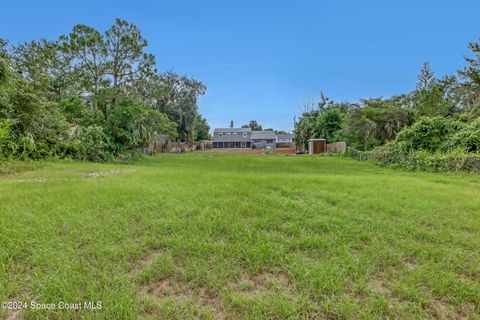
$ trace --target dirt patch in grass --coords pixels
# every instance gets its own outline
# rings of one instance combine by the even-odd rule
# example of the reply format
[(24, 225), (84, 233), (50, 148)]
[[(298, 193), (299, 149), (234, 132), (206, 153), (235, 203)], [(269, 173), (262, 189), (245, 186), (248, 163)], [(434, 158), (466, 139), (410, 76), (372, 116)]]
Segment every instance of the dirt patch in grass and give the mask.
[(252, 277), (251, 276), (251, 280), (254, 284), (255, 290), (263, 290), (273, 285), (280, 284), (280, 286), (286, 289), (290, 288), (291, 282), (289, 276), (284, 272), (272, 272), (264, 271), (257, 274)]
[(412, 270), (416, 267), (416, 262), (414, 258), (409, 256), (404, 259), (405, 267), (406, 265), (407, 269)]
[(155, 281), (144, 286), (140, 289), (141, 294), (151, 297), (159, 299), (169, 298), (175, 300), (193, 300), (197, 306), (212, 309), (217, 319), (226, 319), (221, 299), (217, 294), (210, 292), (205, 287), (194, 287), (187, 283), (172, 277), (165, 278), (157, 279)]
[(390, 290), (385, 284), (382, 280), (375, 278), (376, 279), (371, 279), (369, 282), (369, 288), (374, 292), (383, 295), (390, 295), (391, 291)]
[(465, 320), (472, 319), (472, 316), (475, 315), (475, 303), (469, 302), (464, 305), (459, 309), (457, 309), (449, 302), (445, 300), (435, 298), (432, 303), (431, 303), (426, 306), (426, 310), (430, 317), (436, 319), (452, 319)]
[[(144, 295), (156, 299), (171, 299), (181, 301), (194, 301), (197, 307), (211, 309), (218, 320), (228, 318), (221, 297), (221, 293), (209, 290), (204, 286), (200, 286), (184, 281), (179, 277), (173, 275), (156, 279), (140, 287), (140, 295)], [(284, 272), (263, 271), (255, 274), (243, 273), (238, 282), (233, 282), (229, 285), (229, 289), (249, 295), (255, 295), (267, 292), (280, 290), (291, 294), (292, 282), (290, 276)], [(147, 258), (145, 263), (148, 264)]]
[(89, 172), (86, 176), (88, 177), (95, 178), (100, 177), (113, 175), (125, 173), (132, 173), (136, 171), (134, 170), (110, 170), (106, 171), (93, 171)]
[(292, 282), (288, 274), (284, 272), (279, 272), (263, 271), (253, 275), (247, 274), (243, 274), (239, 282), (235, 285), (234, 289), (238, 291), (246, 292), (250, 294), (256, 294), (267, 291), (271, 290), (280, 289), (283, 291), (287, 292), (291, 291)]
[(8, 162), (0, 164), (0, 176), (5, 175), (9, 175), (30, 171), (36, 170), (42, 166), (43, 165), (39, 163), (21, 162)]
[[(26, 178), (24, 179), (13, 179), (10, 181), (15, 182), (22, 183), (27, 182), (38, 183), (42, 183), (47, 181), (47, 179), (43, 178)], [(50, 179), (48, 180), (52, 180), (54, 179)]]
[(453, 309), (449, 302), (448, 302), (444, 300), (437, 299), (433, 299), (432, 303), (428, 304), (426, 308), (426, 310), (431, 317), (435, 319), (455, 319)]
[(467, 320), (472, 318), (476, 311), (475, 308), (475, 304), (471, 302), (470, 302), (466, 304), (458, 311), (458, 319), (461, 320)]
[(83, 172), (79, 175), (74, 175), (66, 177), (51, 177), (47, 178), (41, 177), (21, 178), (15, 179), (11, 179), (8, 181), (19, 183), (43, 183), (49, 181), (64, 181), (79, 178), (97, 178), (114, 175), (119, 174), (134, 173), (136, 170), (102, 170), (98, 171)]
[(9, 310), (9, 311), (8, 315), (7, 320), (19, 320), (20, 318), (20, 310), (16, 309), (12, 310)]

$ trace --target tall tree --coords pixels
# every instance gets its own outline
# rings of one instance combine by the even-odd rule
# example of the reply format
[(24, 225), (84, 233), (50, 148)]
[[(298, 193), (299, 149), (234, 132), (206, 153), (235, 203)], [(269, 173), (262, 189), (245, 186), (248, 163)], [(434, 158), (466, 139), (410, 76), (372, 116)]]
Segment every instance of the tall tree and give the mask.
[(171, 71), (160, 75), (159, 74), (158, 78), (151, 82), (149, 89), (150, 100), (156, 107), (159, 111), (165, 113), (178, 124), (178, 135), (180, 139), (190, 142), (195, 140), (195, 127), (198, 120), (198, 111), (197, 100), (199, 96), (204, 94), (206, 90), (206, 86), (201, 82), (186, 76), (181, 76)]
[(460, 88), (460, 93), (462, 102), (465, 107), (472, 110), (477, 116), (480, 115), (480, 41), (470, 43), (468, 47), (469, 47), (473, 54), (473, 57), (465, 57), (465, 59), (468, 64), (468, 66), (461, 70), (459, 72), (460, 77), (464, 79), (465, 81)]
[(252, 120), (248, 123), (250, 124), (243, 125), (242, 128), (250, 128), (255, 131), (262, 131), (262, 125), (260, 125), (256, 120)]
[(430, 67), (430, 65), (428, 62), (424, 62), (420, 73), (417, 79), (417, 91), (428, 89), (435, 81), (435, 77), (433, 72)]
[(155, 66), (155, 59), (153, 55), (145, 53), (145, 49), (149, 43), (143, 37), (138, 27), (121, 19), (116, 19), (115, 24), (105, 32), (105, 43), (108, 54), (108, 59), (107, 64), (108, 70), (108, 74), (111, 75), (113, 87), (123, 87), (129, 84), (133, 84), (141, 79), (152, 76), (156, 73)]
[(14, 48), (13, 53), (13, 57), (17, 71), (25, 78), (33, 82), (38, 90), (42, 90), (54, 100), (58, 101), (67, 96), (71, 95), (78, 94), (78, 80), (73, 71), (73, 56), (64, 50), (60, 41), (49, 41), (45, 39), (40, 40), (21, 44)]
[(472, 52), (474, 56), (473, 58), (465, 57), (465, 59), (468, 64), (469, 65), (459, 72), (462, 77), (480, 86), (480, 41), (477, 42), (471, 42), (468, 46)]
[(68, 37), (62, 37), (63, 47), (65, 51), (73, 55), (75, 66), (75, 70), (77, 74), (83, 81), (84, 88), (90, 93), (96, 94), (101, 87), (105, 86), (105, 77), (107, 69), (107, 47), (101, 34), (93, 28), (85, 25), (75, 25)]

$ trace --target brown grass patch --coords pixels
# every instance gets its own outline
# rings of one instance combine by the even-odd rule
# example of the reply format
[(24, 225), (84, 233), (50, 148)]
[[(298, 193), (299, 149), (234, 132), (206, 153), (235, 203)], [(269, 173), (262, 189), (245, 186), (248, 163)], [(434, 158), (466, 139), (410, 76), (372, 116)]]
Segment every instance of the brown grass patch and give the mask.
[(16, 309), (12, 310), (9, 310), (8, 316), (7, 320), (19, 320), (20, 318), (20, 310)]
[(406, 257), (404, 260), (405, 266), (408, 268), (406, 269), (413, 270), (416, 266), (416, 262), (414, 258), (412, 257)]
[(210, 292), (203, 287), (193, 287), (188, 284), (170, 277), (158, 279), (153, 282), (146, 285), (141, 288), (141, 293), (150, 297), (161, 299), (167, 298), (177, 300), (189, 300), (191, 299), (195, 301), (197, 306), (212, 309), (218, 320), (219, 319), (226, 319), (221, 299), (217, 294)]
[(461, 320), (467, 320), (472, 318), (475, 313), (475, 304), (471, 302), (470, 302), (466, 304), (459, 310), (458, 315), (458, 319)]
[(157, 257), (164, 253), (163, 250), (159, 249), (153, 249), (148, 252), (142, 256), (141, 256), (139, 260), (137, 260), (134, 266), (130, 271), (131, 275), (134, 275), (138, 273), (142, 269), (146, 266), (154, 262)]
[(290, 278), (288, 274), (284, 272), (277, 272), (263, 271), (254, 275), (243, 274), (239, 282), (236, 284), (235, 289), (241, 291), (248, 292), (252, 294), (255, 294), (273, 289), (279, 288), (285, 291), (290, 291), (292, 283)]

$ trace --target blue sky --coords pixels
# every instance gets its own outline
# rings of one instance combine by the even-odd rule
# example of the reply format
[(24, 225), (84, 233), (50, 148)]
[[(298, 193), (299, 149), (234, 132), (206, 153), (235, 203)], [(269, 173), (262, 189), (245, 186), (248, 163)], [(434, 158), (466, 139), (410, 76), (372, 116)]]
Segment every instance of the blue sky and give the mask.
[(446, 1), (442, 0), (364, 1), (353, 0), (241, 1), (100, 1), (40, 1), (2, 0), (0, 17), (0, 36), (14, 43), (41, 38), (53, 39), (60, 34), (68, 33), (74, 24), (80, 23), (90, 25), (103, 32), (118, 17), (137, 24), (149, 42), (149, 51), (155, 54), (160, 72), (171, 69), (179, 73), (191, 75), (208, 85), (207, 94), (199, 100), (199, 108), (212, 127), (226, 127), (232, 119), (239, 126), (254, 118), (265, 127), (292, 129), (294, 116), (300, 113), (305, 100), (318, 99), (320, 91), (338, 101), (354, 101), (363, 98), (395, 95), (413, 90), (422, 62), (429, 61), (437, 76), (453, 73), (465, 64), (462, 56), (468, 55), (467, 43), (480, 38), (478, 19), (480, 1), (468, 0)]

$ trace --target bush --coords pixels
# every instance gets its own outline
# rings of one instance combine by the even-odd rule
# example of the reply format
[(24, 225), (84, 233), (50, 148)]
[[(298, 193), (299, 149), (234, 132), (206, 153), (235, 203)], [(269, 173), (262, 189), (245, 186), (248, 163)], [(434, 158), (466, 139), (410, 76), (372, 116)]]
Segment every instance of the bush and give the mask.
[(401, 131), (398, 135), (396, 140), (377, 148), (373, 151), (372, 156), (375, 162), (380, 165), (397, 167), (408, 170), (426, 170), (439, 172), (456, 171), (480, 171), (480, 154), (478, 153), (480, 149), (480, 118), (466, 126), (456, 121), (439, 117), (429, 118), (424, 117), (412, 126)]
[(480, 171), (480, 153), (466, 153), (462, 150), (456, 150), (445, 153), (431, 153), (424, 151), (411, 152), (403, 161), (399, 162), (398, 166), (404, 169), (411, 170), (422, 170), (440, 172), (474, 171)]
[(450, 137), (442, 146), (442, 150), (447, 151), (456, 149), (460, 149), (466, 152), (475, 152), (480, 150), (480, 118), (473, 122)]
[(446, 140), (447, 136), (456, 132), (463, 127), (463, 123), (448, 118), (438, 117), (423, 117), (411, 126), (403, 130), (397, 135), (396, 142), (401, 149), (402, 152), (406, 154), (412, 151), (424, 150), (434, 152), (440, 149), (440, 147), (444, 142)]
[(11, 122), (7, 120), (3, 120), (5, 121), (0, 121), (0, 160), (11, 157), (14, 153), (17, 147), (17, 146), (12, 137), (10, 128), (11, 126)]
[(65, 155), (72, 157), (73, 159), (93, 161), (103, 161), (111, 159), (112, 157), (109, 151), (109, 146), (106, 134), (105, 136), (102, 126), (93, 125), (79, 129), (78, 136), (76, 136), (63, 145)]
[(458, 149), (446, 152), (437, 152), (433, 153), (423, 150), (413, 151), (407, 154), (402, 153), (395, 144), (390, 144), (376, 149), (373, 153), (373, 158), (376, 163), (382, 166), (389, 166), (411, 171), (424, 171), (445, 172), (468, 171), (480, 171), (480, 153), (466, 153), (462, 150)]
[(382, 146), (375, 148), (372, 152), (372, 159), (378, 164), (382, 166), (387, 166), (392, 164), (401, 162), (405, 158), (398, 144), (394, 142), (390, 142)]

